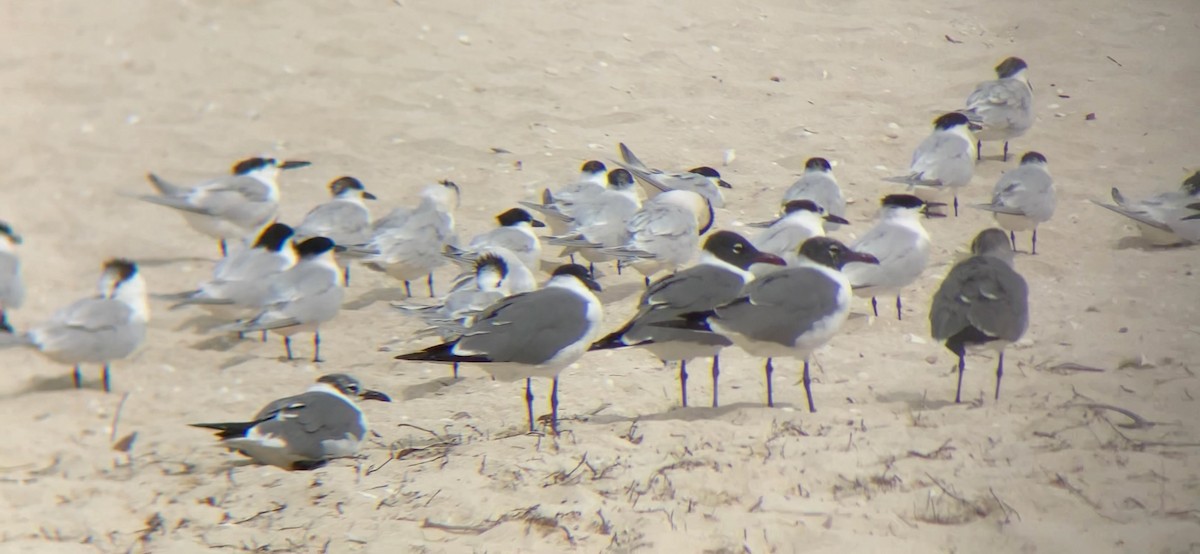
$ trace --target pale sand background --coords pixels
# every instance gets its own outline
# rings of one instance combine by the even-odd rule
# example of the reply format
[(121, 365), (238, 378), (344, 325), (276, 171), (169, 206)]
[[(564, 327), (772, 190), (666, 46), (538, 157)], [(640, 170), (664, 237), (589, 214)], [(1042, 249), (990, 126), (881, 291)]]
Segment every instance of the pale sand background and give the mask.
[[(548, 185), (563, 184), (586, 158), (608, 159), (623, 140), (648, 162), (673, 169), (716, 164), (735, 186), (718, 222), (728, 228), (767, 217), (808, 156), (828, 156), (853, 203), (847, 241), (868, 227), (877, 197), (895, 189), (879, 178), (899, 173), (936, 114), (959, 103), (1008, 54), (1025, 57), (1036, 92), (1038, 124), (1012, 148), (1044, 152), (1059, 185), (1059, 211), (1041, 233), (1040, 255), (1016, 261), (1031, 285), (1032, 324), (1026, 340), (1010, 351), (1003, 399), (991, 401), (994, 360), (970, 358), (962, 406), (953, 406), (953, 356), (927, 339), (927, 301), (955, 254), (989, 219), (976, 211), (928, 225), (936, 241), (935, 265), (908, 295), (908, 318), (858, 319), (819, 356), (816, 415), (805, 413), (795, 363), (776, 373), (778, 409), (765, 409), (760, 362), (734, 350), (724, 356), (723, 408), (678, 410), (675, 376), (642, 351), (590, 356), (564, 374), (562, 401), (566, 420), (561, 438), (515, 435), (525, 423), (519, 383), (493, 383), (474, 368), (450, 383), (447, 368), (395, 362), (377, 347), (414, 330), (369, 290), (394, 284), (362, 270), (347, 298), (351, 307), (324, 334), (328, 364), (282, 363), (279, 342), (222, 345), (185, 327), (192, 314), (156, 304), (147, 346), (115, 369), (115, 393), (70, 390), (69, 370), (20, 351), (3, 352), (0, 536), (4, 552), (364, 551), (951, 552), (1185, 552), (1200, 546), (1200, 458), (1196, 249), (1142, 250), (1128, 226), (1084, 199), (1106, 197), (1114, 184), (1133, 197), (1177, 186), (1197, 162), (1200, 12), (1195, 1), (996, 2), (930, 1), (918, 7), (879, 0), (824, 2), (435, 2), (423, 0), (327, 2), (6, 1), (0, 9), (0, 121), (7, 139), (0, 166), (0, 215), (22, 231), (30, 301), (13, 318), (23, 328), (91, 289), (100, 261), (115, 254), (138, 259), (154, 292), (182, 291), (208, 275), (216, 244), (188, 230), (179, 216), (116, 195), (147, 190), (146, 170), (183, 181), (219, 173), (240, 157), (262, 153), (311, 160), (315, 166), (284, 176), (284, 218), (291, 223), (325, 196), (325, 183), (343, 173), (360, 177), (381, 199), (375, 213), (405, 202), (425, 183), (447, 177), (463, 185), (460, 231), (465, 237), (491, 226), (490, 216)], [(231, 457), (186, 422), (247, 417), (268, 400), (301, 390), (320, 372), (350, 371), (399, 401), (366, 407), (378, 434), (361, 457), (304, 474), (251, 466), (226, 472)], [(629, 276), (605, 276), (608, 328), (627, 317), (641, 285)], [(982, 201), (1005, 166), (991, 143), (964, 200)], [(1088, 401), (1122, 406), (1159, 425), (1126, 430), (1122, 415), (1078, 407)], [(117, 436), (138, 431), (132, 461), (111, 450), (112, 422), (125, 392)], [(438, 442), (403, 422), (430, 429), (451, 443), (388, 461), (389, 452)], [(705, 370), (696, 369), (691, 394), (701, 404), (710, 394)], [(1103, 373), (1049, 370), (1066, 361), (1102, 368)], [(538, 382), (538, 408), (544, 412), (548, 383)], [(732, 165), (719, 166), (726, 149), (738, 153)]]

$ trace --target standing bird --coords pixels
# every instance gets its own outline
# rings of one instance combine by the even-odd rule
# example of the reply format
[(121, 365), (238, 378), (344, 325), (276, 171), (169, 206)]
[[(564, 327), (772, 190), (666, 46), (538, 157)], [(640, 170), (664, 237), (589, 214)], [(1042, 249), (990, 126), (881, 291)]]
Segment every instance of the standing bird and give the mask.
[(1001, 379), (1003, 374), (1003, 350), (1005, 346), (1020, 339), (1028, 327), (1028, 291), (1026, 282), (1013, 268), (1014, 253), (1008, 236), (1000, 229), (991, 228), (980, 232), (971, 244), (973, 256), (956, 264), (950, 271), (933, 297), (930, 313), (931, 335), (958, 356), (958, 382), (955, 399), (956, 404), (961, 401), (961, 390), (967, 350), (979, 348), (996, 350), (998, 354), (996, 377), (995, 399), (999, 400)]
[(874, 315), (878, 316), (876, 296), (895, 296), (897, 319), (902, 319), (900, 290), (916, 281), (929, 264), (931, 238), (919, 221), (919, 213), (927, 213), (928, 205), (916, 196), (904, 194), (886, 195), (882, 200), (878, 223), (850, 247), (855, 251), (873, 256), (878, 261), (874, 263), (850, 263), (841, 269), (853, 288), (853, 293), (859, 297), (870, 297)]
[(171, 184), (151, 173), (146, 176), (159, 194), (137, 196), (142, 200), (179, 210), (189, 225), (201, 233), (219, 239), (222, 257), (228, 254), (227, 240), (239, 241), (256, 234), (276, 217), (280, 195), (277, 183), (279, 171), (309, 166), (307, 161), (280, 161), (270, 158), (250, 158), (235, 164), (231, 175), (205, 181), (191, 187), (183, 187)]
[(390, 402), (390, 398), (382, 392), (362, 388), (358, 379), (346, 374), (331, 374), (322, 376), (304, 393), (275, 400), (259, 411), (251, 421), (242, 422), (189, 424), (194, 427), (216, 430), (220, 445), (242, 453), (258, 463), (294, 470), (314, 469), (325, 465), (329, 459), (352, 456), (357, 453), (368, 431), (367, 417), (355, 403), (354, 398)]
[(761, 250), (784, 258), (790, 265), (794, 265), (798, 254), (799, 246), (808, 239), (817, 236), (825, 236), (825, 223), (848, 224), (846, 219), (827, 213), (823, 207), (811, 200), (802, 199), (788, 201), (784, 206), (784, 214), (773, 222), (754, 239), (755, 245)]
[(105, 262), (98, 285), (99, 295), (79, 300), (57, 311), (50, 320), (22, 335), (0, 335), (0, 347), (19, 346), (33, 347), (51, 360), (73, 366), (73, 380), (76, 388), (82, 388), (81, 364), (103, 364), (103, 390), (110, 392), (110, 362), (130, 356), (144, 341), (149, 314), (146, 285), (135, 263), (125, 259), (113, 259)]
[[(786, 205), (790, 202), (796, 200), (810, 200), (830, 214), (838, 218), (845, 218), (846, 201), (832, 172), (832, 167), (827, 159), (819, 157), (813, 157), (806, 161), (804, 174), (788, 188), (783, 197), (782, 204)], [(831, 219), (822, 222), (826, 231), (832, 231), (838, 229), (842, 223)]]
[(687, 361), (699, 357), (712, 357), (713, 396), (712, 405), (718, 407), (719, 351), (732, 343), (728, 338), (714, 333), (658, 326), (654, 324), (675, 320), (686, 314), (709, 310), (737, 298), (746, 283), (755, 278), (748, 270), (754, 264), (786, 265), (782, 258), (759, 250), (741, 235), (728, 231), (720, 231), (708, 236), (698, 264), (651, 283), (640, 299), (637, 313), (624, 326), (593, 344), (589, 350), (600, 350), (633, 346), (644, 347), (664, 362), (680, 361), (681, 404), (687, 408)]
[(697, 167), (684, 172), (673, 173), (647, 167), (624, 143), (618, 143), (624, 161), (617, 163), (642, 182), (649, 197), (653, 197), (661, 193), (676, 190), (684, 190), (698, 193), (716, 207), (723, 207), (723, 196), (720, 189), (733, 187), (722, 179), (718, 171), (708, 166)]
[[(313, 237), (322, 236), (330, 239), (337, 245), (350, 245), (367, 243), (372, 237), (371, 215), (363, 200), (376, 200), (375, 195), (367, 191), (362, 183), (354, 177), (344, 176), (336, 179), (328, 185), (333, 199), (315, 207), (307, 213), (303, 220), (295, 229), (295, 234), (298, 241)], [(343, 271), (343, 284), (348, 287), (350, 280), (350, 260), (335, 253), (335, 257)]]
[(967, 99), (964, 113), (969, 119), (978, 140), (976, 144), (976, 160), (983, 141), (1004, 140), (1003, 161), (1007, 161), (1008, 141), (1023, 135), (1034, 123), (1032, 88), (1026, 76), (1027, 65), (1021, 58), (1009, 57), (996, 66), (997, 79), (980, 83)]
[(333, 256), (334, 243), (326, 237), (314, 237), (300, 243), (294, 247), (299, 258), (294, 266), (283, 272), (270, 281), (270, 291), (263, 309), (253, 318), (218, 327), (218, 331), (246, 332), (268, 330), (282, 336), (287, 359), (293, 360), (290, 337), (296, 333), (309, 332), (314, 333), (314, 363), (324, 362), (320, 356), (320, 325), (334, 319), (340, 311), (345, 290), (340, 285), (340, 270)]
[[(594, 270), (594, 264), (613, 260), (612, 256), (603, 252), (601, 248), (623, 245), (628, 239), (627, 225), (630, 219), (642, 206), (631, 174), (626, 169), (614, 169), (607, 174), (608, 187), (595, 195), (578, 198), (572, 202), (556, 205), (557, 214), (565, 219), (570, 229), (567, 234), (545, 238), (546, 244), (566, 246), (559, 257), (572, 256), (577, 252), (589, 262), (589, 270)], [(539, 209), (551, 221), (559, 218), (552, 213)], [(528, 202), (522, 205), (531, 206)]]
[(1181, 244), (1200, 243), (1200, 218), (1196, 218), (1196, 211), (1200, 208), (1194, 204), (1200, 202), (1200, 171), (1183, 180), (1180, 189), (1161, 193), (1143, 200), (1130, 201), (1124, 198), (1116, 187), (1112, 188), (1111, 195), (1116, 205), (1092, 201), (1093, 203), (1133, 220), (1136, 224), (1142, 236), (1153, 244), (1162, 246)]
[(525, 395), (530, 433), (534, 431), (532, 377), (553, 377), (550, 423), (552, 430), (557, 431), (558, 394), (558, 374), (581, 357), (596, 338), (602, 317), (602, 306), (593, 292), (601, 288), (591, 277), (587, 269), (574, 263), (558, 267), (542, 289), (504, 298), (477, 315), (461, 337), (417, 352), (399, 355), (395, 359), (444, 363), (477, 363), (496, 379), (510, 381), (525, 378)]
[(683, 315), (684, 325), (674, 321), (659, 325), (715, 332), (729, 338), (738, 346), (752, 355), (767, 358), (764, 366), (767, 390), (767, 406), (773, 406), (772, 357), (793, 357), (804, 360), (803, 381), (810, 412), (816, 412), (811, 391), (809, 360), (811, 353), (828, 342), (837, 332), (847, 318), (851, 293), (850, 284), (840, 270), (846, 264), (852, 262), (875, 263), (873, 256), (856, 252), (835, 239), (824, 237), (814, 237), (804, 242), (799, 249), (804, 263), (761, 276), (748, 284), (736, 299), (710, 310)]
[(1048, 170), (1046, 158), (1041, 153), (1030, 151), (1022, 157), (1019, 167), (1003, 174), (994, 186), (991, 203), (975, 205), (977, 208), (992, 212), (998, 225), (1007, 230), (1014, 250), (1016, 249), (1015, 231), (1023, 231), (1032, 230), (1031, 254), (1036, 254), (1037, 234), (1037, 226), (1049, 220), (1055, 211), (1056, 198), (1053, 180)]
[(496, 216), (499, 227), (473, 237), (469, 243), (467, 250), (462, 250), (452, 246), (447, 246), (447, 255), (453, 259), (469, 263), (478, 257), (480, 253), (491, 248), (502, 248), (514, 254), (532, 272), (540, 271), (541, 253), (542, 249), (540, 239), (531, 229), (545, 227), (545, 223), (535, 219), (524, 209), (512, 208)]
[(973, 177), (977, 148), (976, 141), (968, 128), (969, 122), (963, 113), (951, 112), (938, 117), (934, 122), (934, 131), (919, 144), (912, 157), (909, 175), (885, 179), (889, 181), (910, 185), (910, 192), (927, 202), (938, 200), (948, 193), (953, 194), (955, 215), (958, 215), (957, 190), (966, 186)]
[(351, 254), (365, 256), (363, 261), (367, 267), (382, 272), (404, 283), (407, 296), (412, 297), (410, 281), (423, 277), (427, 278), (430, 297), (434, 296), (432, 272), (447, 261), (443, 254), (445, 246), (456, 241), (453, 212), (459, 204), (459, 187), (453, 182), (444, 180), (435, 185), (426, 186), (421, 192), (420, 204), (412, 209), (398, 208), (375, 222), (371, 241), (364, 245), (347, 245)]
[(169, 295), (165, 298), (177, 301), (169, 308), (173, 310), (190, 305), (201, 306), (217, 317), (224, 319), (233, 319), (259, 312), (271, 299), (271, 284), (273, 279), (294, 265), (297, 256), (290, 242), (293, 235), (293, 228), (281, 223), (275, 223), (263, 230), (252, 247), (236, 251), (219, 261), (214, 267), (211, 279), (194, 290)]
[(626, 226), (628, 237), (624, 245), (601, 250), (616, 257), (620, 266), (630, 265), (643, 275), (648, 287), (651, 276), (662, 270), (672, 271), (690, 262), (699, 253), (700, 237), (712, 227), (715, 217), (712, 204), (700, 194), (685, 190), (672, 190), (661, 194), (646, 202), (639, 211), (630, 218)]
[(7, 318), (7, 310), (19, 308), (23, 303), (25, 291), (20, 270), (20, 260), (16, 252), (16, 247), (22, 243), (22, 237), (16, 233), (8, 223), (0, 221), (0, 332), (10, 333), (14, 331)]
[(541, 203), (522, 201), (517, 203), (540, 212), (546, 215), (546, 222), (552, 234), (561, 235), (568, 232), (571, 219), (563, 210), (575, 202), (601, 193), (606, 189), (607, 177), (607, 167), (601, 161), (589, 160), (582, 165), (580, 173), (575, 181), (553, 192), (548, 188), (544, 189), (541, 198)]

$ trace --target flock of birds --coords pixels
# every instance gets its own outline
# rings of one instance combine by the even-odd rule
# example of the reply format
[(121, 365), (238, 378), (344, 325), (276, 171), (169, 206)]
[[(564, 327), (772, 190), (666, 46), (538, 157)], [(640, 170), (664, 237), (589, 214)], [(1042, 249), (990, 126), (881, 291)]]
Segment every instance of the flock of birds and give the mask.
[[(552, 378), (549, 427), (556, 431), (559, 373), (590, 351), (633, 347), (645, 349), (664, 362), (679, 362), (681, 404), (688, 405), (688, 361), (711, 357), (712, 406), (719, 404), (720, 352), (731, 345), (764, 359), (767, 406), (773, 405), (773, 359), (793, 358), (803, 362), (803, 380), (809, 411), (816, 411), (808, 366), (812, 354), (837, 333), (849, 314), (852, 296), (868, 297), (878, 317), (878, 298), (895, 298), (896, 318), (903, 318), (901, 295), (929, 265), (931, 240), (922, 223), (951, 199), (957, 217), (960, 191), (972, 180), (982, 141), (1003, 141), (1006, 162), (1009, 140), (1024, 135), (1034, 123), (1033, 99), (1024, 60), (1009, 57), (996, 67), (997, 79), (978, 84), (962, 109), (937, 117), (932, 133), (915, 148), (908, 174), (891, 179), (908, 187), (906, 192), (883, 196), (876, 224), (850, 245), (825, 235), (845, 224), (845, 201), (827, 159), (809, 158), (804, 174), (782, 195), (780, 215), (749, 237), (715, 227), (715, 211), (730, 185), (710, 166), (674, 173), (648, 167), (623, 144), (614, 169), (595, 159), (584, 163), (577, 181), (497, 215), (498, 227), (460, 244), (453, 228), (459, 188), (448, 180), (423, 188), (416, 206), (398, 208), (374, 221), (364, 202), (375, 198), (357, 178), (341, 177), (329, 184), (332, 197), (292, 227), (277, 221), (280, 173), (309, 163), (252, 157), (235, 165), (230, 175), (183, 187), (149, 175), (155, 193), (136, 197), (179, 212), (196, 231), (219, 240), (222, 256), (209, 279), (193, 290), (154, 296), (177, 309), (194, 306), (226, 322), (212, 330), (227, 333), (271, 332), (282, 336), (287, 359), (293, 359), (292, 335), (313, 333), (313, 362), (321, 362), (320, 328), (339, 314), (353, 267), (366, 267), (397, 279), (411, 298), (411, 282), (424, 279), (435, 298), (433, 271), (450, 262), (465, 269), (436, 304), (396, 303), (397, 310), (427, 323), (413, 338), (437, 337), (439, 344), (394, 357), (401, 360), (442, 363), (478, 365), (497, 380), (523, 380), (529, 430), (535, 430), (531, 378)], [(1036, 253), (1037, 228), (1055, 213), (1055, 191), (1045, 155), (1029, 151), (995, 183), (989, 202), (971, 206), (993, 213), (998, 227), (981, 230), (971, 244), (971, 256), (954, 265), (935, 294), (929, 312), (930, 334), (958, 357), (958, 403), (967, 353), (981, 348), (997, 351), (995, 398), (999, 400), (1004, 346), (1020, 339), (1029, 325), (1027, 282), (1014, 270), (1015, 232), (1032, 231), (1030, 254)], [(110, 390), (110, 364), (132, 354), (144, 340), (151, 296), (135, 262), (121, 258), (104, 263), (97, 295), (69, 304), (43, 323), (18, 334), (8, 322), (8, 312), (21, 306), (23, 293), (15, 230), (0, 222), (0, 347), (25, 346), (74, 369), (74, 385), (82, 387), (81, 364), (102, 365), (104, 391)], [(355, 399), (390, 400), (346, 374), (328, 374), (302, 394), (273, 401), (246, 422), (194, 424), (217, 431), (222, 444), (262, 463), (306, 469), (357, 451), (368, 427)], [(1112, 189), (1114, 204), (1096, 203), (1133, 220), (1154, 244), (1200, 243), (1200, 175), (1186, 179), (1182, 190), (1131, 202)], [(647, 286), (631, 319), (604, 335), (596, 263), (641, 273)], [(544, 247), (561, 247), (564, 260), (539, 287)], [(547, 226), (548, 237), (533, 233)]]

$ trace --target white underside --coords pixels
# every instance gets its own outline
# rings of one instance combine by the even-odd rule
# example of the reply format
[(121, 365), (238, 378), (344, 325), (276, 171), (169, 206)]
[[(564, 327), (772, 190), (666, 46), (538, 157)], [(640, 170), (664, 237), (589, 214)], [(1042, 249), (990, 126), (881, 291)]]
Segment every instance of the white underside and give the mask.
[(995, 219), (998, 225), (1004, 229), (1012, 231), (1030, 231), (1036, 228), (1037, 223), (1025, 216), (999, 213), (994, 213)]

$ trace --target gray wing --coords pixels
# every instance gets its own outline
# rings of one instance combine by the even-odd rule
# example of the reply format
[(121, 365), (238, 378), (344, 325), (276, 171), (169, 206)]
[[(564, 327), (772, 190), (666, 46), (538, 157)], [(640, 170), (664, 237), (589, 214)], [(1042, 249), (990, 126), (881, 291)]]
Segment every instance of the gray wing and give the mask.
[(1128, 207), (1104, 203), (1094, 200), (1089, 200), (1094, 204), (1136, 221), (1140, 223), (1168, 233), (1174, 232), (1170, 226), (1165, 222), (1158, 219), (1152, 214), (1145, 211)]
[(980, 83), (968, 98), (966, 114), (971, 121), (987, 128), (1014, 129), (1027, 128), (1032, 118), (1032, 93), (1028, 86), (1016, 79), (1002, 79)]
[(537, 246), (536, 239), (528, 234), (513, 228), (499, 227), (473, 238), (470, 243), (470, 249), (479, 250), (486, 248), (505, 248), (520, 257), (534, 255)]
[(631, 238), (626, 246), (633, 250), (649, 253), (657, 257), (669, 257), (673, 254), (691, 256), (695, 247), (692, 243), (698, 243), (698, 229), (695, 216), (685, 208), (669, 204), (649, 203), (630, 219), (626, 229)]
[(797, 267), (777, 271), (755, 280), (747, 285), (741, 298), (716, 308), (716, 315), (721, 327), (756, 341), (767, 341), (789, 346), (794, 345), (798, 337), (811, 328), (817, 322), (835, 313), (838, 307), (836, 301), (841, 285), (817, 269), (809, 267)]
[(978, 206), (979, 208), (998, 213), (1026, 216), (1038, 222), (1048, 221), (1054, 212), (1056, 204), (1052, 178), (1048, 173), (1040, 169), (1031, 167), (1019, 167), (1003, 174), (994, 187), (992, 201), (988, 204)]
[(323, 441), (345, 439), (348, 434), (359, 441), (367, 434), (361, 414), (357, 407), (334, 395), (321, 392), (307, 392), (302, 394), (277, 400), (264, 407), (256, 416), (255, 421), (267, 420), (255, 426), (257, 433), (278, 437), (286, 442), (289, 453), (315, 460), (326, 457)]
[(760, 233), (753, 241), (754, 245), (760, 250), (780, 256), (796, 255), (800, 244), (815, 234), (804, 225), (792, 222), (785, 216)]
[(892, 286), (903, 286), (912, 282), (923, 272), (929, 261), (929, 252), (928, 243), (924, 241), (912, 230), (901, 226), (884, 224), (875, 226), (865, 235), (851, 246), (852, 250), (873, 255), (878, 259), (879, 264), (870, 264), (854, 262), (845, 265), (842, 271), (853, 287)]
[(577, 221), (576, 231), (590, 242), (608, 246), (617, 246), (623, 244), (628, 238), (627, 225), (639, 209), (637, 204), (619, 193), (604, 192), (585, 203), (578, 203), (572, 215)]
[(319, 205), (310, 211), (295, 231), (296, 237), (308, 237), (323, 236), (331, 239), (336, 244), (345, 245), (363, 244), (370, 240), (372, 233), (369, 211), (364, 207), (353, 202), (335, 200)]
[[(627, 344), (635, 344), (644, 340), (669, 341), (714, 342), (705, 340), (703, 336), (715, 334), (661, 326), (656, 323), (673, 320), (684, 314), (707, 311), (737, 298), (745, 283), (741, 276), (731, 271), (710, 265), (698, 265), (652, 283), (642, 296), (637, 313), (621, 332)], [(715, 343), (725, 345), (732, 344), (721, 336)]]
[(64, 358), (82, 361), (104, 361), (123, 357), (129, 354), (140, 344), (145, 332), (145, 324), (133, 321), (133, 312), (129, 306), (117, 300), (102, 298), (90, 298), (77, 301), (56, 313), (50, 322), (35, 329), (30, 332), (31, 341), (43, 351), (57, 353)]
[(950, 183), (968, 183), (973, 173), (975, 161), (970, 158), (969, 145), (962, 137), (948, 133), (938, 132), (926, 137), (914, 152), (910, 169), (909, 183), (931, 186), (940, 186)]
[(453, 351), (459, 355), (481, 355), (494, 362), (509, 362), (536, 365), (548, 362), (561, 350), (585, 338), (589, 330), (587, 315), (587, 302), (578, 295), (566, 289), (554, 287), (508, 297), (479, 314)]
[(936, 340), (944, 340), (972, 327), (990, 336), (1009, 341), (1016, 341), (1022, 336), (1028, 325), (1028, 291), (1026, 281), (1003, 261), (987, 256), (975, 256), (960, 263), (953, 268), (934, 295), (930, 312), (931, 334)]
[(785, 193), (782, 201), (783, 205), (792, 200), (810, 200), (823, 208), (829, 213), (840, 217), (844, 217), (846, 203), (839, 186), (833, 178), (825, 172), (815, 171), (804, 173)]
[(20, 273), (20, 261), (15, 254), (8, 252), (0, 252), (0, 309), (10, 309), (19, 308), (22, 304), (26, 293)]

